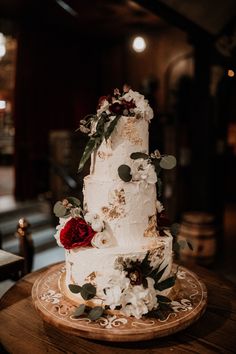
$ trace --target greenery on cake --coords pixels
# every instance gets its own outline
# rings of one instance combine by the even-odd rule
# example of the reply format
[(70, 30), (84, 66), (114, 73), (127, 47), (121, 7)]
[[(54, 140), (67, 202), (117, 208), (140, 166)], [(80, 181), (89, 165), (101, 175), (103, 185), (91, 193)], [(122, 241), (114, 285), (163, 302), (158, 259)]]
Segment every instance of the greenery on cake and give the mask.
[(163, 276), (168, 264), (164, 266), (162, 261), (156, 268), (152, 264), (152, 258), (148, 251), (142, 260), (129, 258), (125, 258), (121, 257), (117, 259), (113, 276), (108, 282), (108, 286), (103, 289), (103, 294), (102, 298), (97, 296), (96, 286), (92, 285), (91, 283), (87, 283), (82, 286), (71, 284), (69, 286), (70, 291), (75, 294), (80, 294), (85, 301), (96, 298), (102, 301), (101, 306), (89, 307), (86, 303), (77, 307), (73, 313), (74, 318), (84, 315), (90, 319), (95, 320), (102, 316), (104, 310), (118, 310), (125, 315), (140, 318), (144, 315), (149, 315), (150, 313), (154, 316), (162, 319), (168, 308), (171, 312), (171, 299), (165, 296), (161, 295), (161, 292), (174, 286), (176, 279), (176, 273), (163, 280)]
[(130, 158), (133, 160), (130, 166), (126, 164), (122, 164), (118, 169), (118, 174), (121, 179), (126, 182), (131, 182), (141, 181), (152, 184), (157, 183), (158, 188), (158, 195), (160, 198), (162, 187), (162, 183), (160, 177), (160, 173), (162, 169), (169, 170), (176, 166), (176, 158), (172, 155), (161, 155), (159, 151), (155, 150), (154, 152), (149, 155), (145, 153), (141, 152), (135, 152), (130, 155)]
[(110, 234), (105, 230), (105, 225), (103, 220), (96, 214), (88, 212), (82, 209), (79, 199), (72, 197), (67, 197), (61, 201), (57, 201), (54, 206), (53, 210), (55, 214), (60, 220), (59, 224), (56, 228), (57, 232), (54, 236), (59, 246), (64, 248), (68, 250), (75, 248), (82, 247), (90, 247), (103, 248), (111, 246), (112, 242), (112, 238)]
[(153, 111), (144, 96), (137, 92), (133, 91), (126, 85), (123, 88), (122, 92), (116, 88), (112, 95), (102, 96), (99, 100), (96, 114), (87, 115), (85, 118), (80, 121), (80, 127), (76, 130), (89, 135), (89, 140), (86, 146), (79, 164), (78, 172), (82, 171), (85, 164), (94, 150), (98, 149), (104, 139), (107, 141), (114, 130), (118, 122), (122, 116), (131, 117), (135, 117), (138, 119), (143, 119), (150, 121), (153, 117)]

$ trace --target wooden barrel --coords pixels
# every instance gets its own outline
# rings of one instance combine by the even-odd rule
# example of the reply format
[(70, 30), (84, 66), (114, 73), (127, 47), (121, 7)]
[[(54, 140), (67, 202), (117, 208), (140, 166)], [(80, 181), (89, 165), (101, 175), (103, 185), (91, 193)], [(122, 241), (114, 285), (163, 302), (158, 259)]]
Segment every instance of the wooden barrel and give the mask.
[(185, 240), (191, 243), (193, 250), (186, 246), (180, 249), (180, 259), (185, 262), (196, 263), (200, 265), (211, 265), (214, 261), (216, 253), (216, 233), (217, 231), (215, 223), (215, 219), (214, 215), (210, 213), (200, 212), (187, 212), (182, 215), (182, 221), (180, 225), (180, 228), (178, 237), (178, 241)]

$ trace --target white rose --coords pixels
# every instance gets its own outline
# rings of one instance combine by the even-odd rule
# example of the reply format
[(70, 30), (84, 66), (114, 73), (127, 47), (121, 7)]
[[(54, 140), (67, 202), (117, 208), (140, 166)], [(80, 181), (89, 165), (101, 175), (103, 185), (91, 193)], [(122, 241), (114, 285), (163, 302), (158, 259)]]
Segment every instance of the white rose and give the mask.
[(56, 227), (57, 232), (54, 235), (55, 238), (57, 242), (58, 246), (63, 247), (65, 247), (61, 244), (60, 239), (60, 233), (63, 228), (65, 225), (72, 217), (67, 217), (69, 218), (59, 218), (59, 223)]
[(112, 239), (110, 235), (107, 231), (102, 231), (104, 232), (97, 232), (93, 238), (91, 242), (92, 246), (96, 247), (97, 248), (105, 248), (109, 247), (113, 244)]
[(147, 160), (141, 159), (138, 159), (134, 160), (131, 166), (131, 170), (132, 180), (134, 181), (138, 181), (142, 180), (148, 182), (146, 183), (154, 184), (157, 182), (157, 178), (155, 170), (153, 165), (149, 164)]
[(141, 181), (139, 180), (143, 179), (143, 173), (147, 165), (147, 161), (141, 158), (139, 159), (134, 159), (131, 165), (131, 170), (132, 180), (135, 181)]
[(154, 280), (151, 278), (147, 278), (148, 286), (146, 289), (142, 285), (130, 287), (123, 293), (122, 303), (122, 307), (121, 311), (127, 316), (133, 316), (138, 319), (151, 310), (157, 308), (158, 305), (156, 295), (156, 291), (154, 287)]
[(147, 183), (151, 184), (155, 184), (157, 181), (157, 176), (153, 165), (149, 164), (147, 168), (146, 169), (146, 179)]
[(93, 230), (97, 232), (101, 232), (104, 228), (104, 222), (100, 219), (96, 219), (92, 222), (91, 226)]
[(153, 117), (154, 116), (153, 111), (148, 102), (143, 95), (135, 91), (132, 91), (131, 89), (122, 97), (127, 101), (135, 100), (134, 101), (136, 106), (134, 109), (135, 114), (139, 116), (141, 115), (145, 120), (150, 121)]
[(164, 209), (164, 207), (162, 203), (158, 200), (156, 202), (156, 208), (158, 213), (161, 213)]
[(85, 214), (84, 218), (86, 222), (90, 224), (93, 230), (97, 232), (101, 232), (104, 228), (104, 223), (100, 218), (98, 214), (88, 212), (88, 213)]
[(120, 306), (122, 302), (122, 299), (124, 291), (128, 288), (130, 283), (130, 279), (126, 277), (126, 273), (123, 271), (118, 270), (114, 270), (112, 274), (111, 278), (108, 282), (108, 287), (105, 288), (105, 293), (104, 291), (105, 296), (104, 300), (104, 304), (110, 306), (111, 309), (115, 309), (116, 306)]
[(121, 301), (122, 290), (119, 285), (117, 285), (110, 288), (106, 288), (105, 291), (106, 298), (105, 299), (104, 304), (107, 305), (113, 310), (115, 309), (115, 307), (120, 305)]

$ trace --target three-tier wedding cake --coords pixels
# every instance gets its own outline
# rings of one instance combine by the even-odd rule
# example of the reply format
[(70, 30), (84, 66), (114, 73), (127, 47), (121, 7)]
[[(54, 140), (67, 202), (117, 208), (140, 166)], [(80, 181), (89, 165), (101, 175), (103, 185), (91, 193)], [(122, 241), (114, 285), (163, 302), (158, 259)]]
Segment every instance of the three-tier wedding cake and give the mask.
[(162, 155), (157, 151), (149, 155), (148, 130), (150, 121), (153, 117), (153, 112), (144, 96), (124, 86), (123, 93), (116, 89), (112, 95), (101, 97), (96, 114), (88, 116), (81, 121), (80, 130), (90, 136), (80, 161), (79, 172), (91, 156), (90, 174), (84, 178), (83, 208), (77, 198), (69, 197), (56, 203), (54, 209), (55, 213), (60, 219), (55, 237), (59, 245), (65, 248), (66, 258), (66, 273), (65, 282), (66, 294), (77, 306), (77, 316), (90, 310), (91, 318), (95, 319), (105, 311), (119, 311), (124, 315), (138, 318), (159, 308), (161, 302), (168, 301), (167, 296), (176, 279), (172, 272), (172, 237), (166, 224), (162, 205), (157, 199), (157, 189), (160, 193), (160, 172), (162, 168), (172, 168), (175, 163), (174, 156)]

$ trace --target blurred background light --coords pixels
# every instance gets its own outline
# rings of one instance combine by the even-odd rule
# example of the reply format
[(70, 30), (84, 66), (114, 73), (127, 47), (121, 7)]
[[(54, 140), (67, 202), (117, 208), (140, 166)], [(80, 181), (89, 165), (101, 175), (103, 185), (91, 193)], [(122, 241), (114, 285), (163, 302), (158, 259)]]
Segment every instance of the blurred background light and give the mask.
[(4, 33), (0, 33), (0, 59), (4, 56), (6, 52), (6, 48), (5, 44), (6, 40), (4, 35), (2, 34)]
[(229, 69), (227, 73), (228, 76), (230, 77), (234, 77), (235, 76), (235, 72), (231, 69)]
[(132, 45), (133, 50), (137, 52), (143, 52), (146, 48), (146, 43), (143, 37), (139, 36), (138, 36), (134, 38)]

